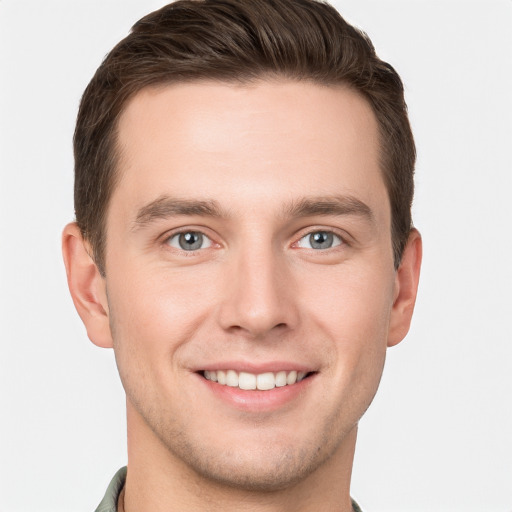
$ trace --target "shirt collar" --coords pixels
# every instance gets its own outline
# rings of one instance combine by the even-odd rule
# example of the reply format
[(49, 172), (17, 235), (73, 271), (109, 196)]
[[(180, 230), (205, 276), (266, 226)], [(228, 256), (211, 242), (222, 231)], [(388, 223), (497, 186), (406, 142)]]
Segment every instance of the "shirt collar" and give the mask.
[(97, 507), (95, 512), (117, 512), (117, 504), (119, 496), (124, 486), (126, 478), (127, 470), (126, 466), (118, 471), (113, 478), (110, 483), (103, 499)]

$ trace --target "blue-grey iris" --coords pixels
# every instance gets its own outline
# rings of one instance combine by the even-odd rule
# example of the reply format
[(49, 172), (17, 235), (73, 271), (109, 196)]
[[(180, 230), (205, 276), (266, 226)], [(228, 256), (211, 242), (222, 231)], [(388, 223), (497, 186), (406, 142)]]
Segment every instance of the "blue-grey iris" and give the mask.
[(188, 251), (196, 250), (201, 248), (203, 244), (203, 234), (196, 232), (186, 232), (180, 234), (178, 241), (180, 246), (183, 250)]
[(320, 231), (318, 232), (312, 233), (309, 237), (310, 246), (314, 249), (327, 249), (332, 247), (334, 239), (333, 234), (329, 232)]

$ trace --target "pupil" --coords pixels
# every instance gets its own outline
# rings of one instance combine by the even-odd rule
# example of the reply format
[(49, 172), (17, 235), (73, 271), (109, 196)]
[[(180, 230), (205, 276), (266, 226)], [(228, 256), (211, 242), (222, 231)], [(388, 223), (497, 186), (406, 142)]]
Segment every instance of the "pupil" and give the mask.
[(331, 248), (333, 241), (333, 237), (332, 233), (324, 232), (315, 232), (310, 237), (310, 243), (313, 248), (318, 249), (322, 249)]
[(180, 235), (179, 240), (180, 247), (185, 250), (192, 250), (199, 249), (202, 244), (202, 235), (199, 233), (192, 232), (188, 232)]

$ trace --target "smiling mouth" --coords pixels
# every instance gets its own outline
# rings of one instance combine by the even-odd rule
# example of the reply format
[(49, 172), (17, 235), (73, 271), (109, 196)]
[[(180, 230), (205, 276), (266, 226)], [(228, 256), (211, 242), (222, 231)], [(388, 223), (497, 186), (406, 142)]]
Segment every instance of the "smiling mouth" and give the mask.
[(199, 373), (206, 379), (223, 386), (227, 386), (237, 388), (244, 390), (260, 390), (264, 391), (273, 389), (279, 387), (291, 386), (302, 381), (314, 373), (314, 372), (281, 371), (277, 372), (267, 372), (258, 374), (254, 374), (246, 372), (238, 372), (234, 370), (222, 370), (210, 371), (206, 370)]

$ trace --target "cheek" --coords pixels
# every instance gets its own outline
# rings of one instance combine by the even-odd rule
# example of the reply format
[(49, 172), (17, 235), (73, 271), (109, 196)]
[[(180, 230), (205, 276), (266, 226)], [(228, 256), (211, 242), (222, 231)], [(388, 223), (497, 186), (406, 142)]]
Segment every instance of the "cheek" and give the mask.
[(370, 341), (386, 331), (393, 302), (394, 282), (394, 276), (392, 272), (384, 272), (377, 267), (371, 265), (361, 268), (340, 265), (339, 269), (325, 274), (321, 269), (315, 273), (311, 272), (307, 280), (303, 281), (300, 300), (307, 310), (322, 323), (322, 328), (329, 331), (336, 332), (339, 340), (349, 342), (353, 338)]
[(190, 338), (208, 314), (208, 310), (215, 295), (214, 279), (203, 272), (191, 272), (186, 270), (164, 269), (155, 269), (144, 272), (140, 271), (131, 272), (129, 280), (120, 274), (110, 276), (108, 290), (110, 313), (115, 341), (124, 345), (130, 345), (132, 350), (142, 350), (146, 356), (161, 355), (165, 351), (175, 351), (178, 346)]
[[(208, 295), (204, 289), (198, 293), (199, 280), (193, 279), (185, 273), (159, 272), (132, 272), (129, 279), (110, 274), (109, 303), (110, 322), (113, 335), (115, 356), (121, 380), (130, 401), (141, 414), (144, 410), (146, 415), (161, 414), (168, 410), (169, 404), (164, 401), (160, 403), (161, 397), (171, 396), (185, 374), (180, 361), (181, 349), (193, 338), (207, 313), (204, 306)], [(175, 401), (181, 404), (179, 396)]]
[[(301, 300), (305, 307), (304, 318), (309, 318), (312, 323), (311, 328), (327, 337), (329, 342), (321, 350), (329, 350), (331, 363), (330, 370), (337, 375), (336, 378), (345, 381), (359, 381), (362, 385), (374, 387), (378, 383), (386, 352), (390, 315), (393, 302), (394, 281), (392, 272), (383, 272), (374, 266), (359, 269), (340, 266), (339, 271), (331, 273), (330, 279), (321, 287), (309, 286)], [(340, 382), (340, 388), (346, 388), (346, 383)], [(321, 279), (313, 277), (312, 281), (318, 283)]]

